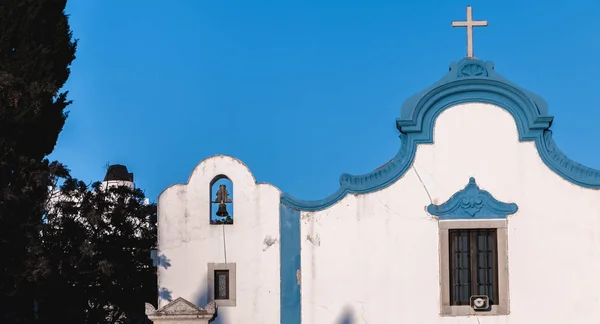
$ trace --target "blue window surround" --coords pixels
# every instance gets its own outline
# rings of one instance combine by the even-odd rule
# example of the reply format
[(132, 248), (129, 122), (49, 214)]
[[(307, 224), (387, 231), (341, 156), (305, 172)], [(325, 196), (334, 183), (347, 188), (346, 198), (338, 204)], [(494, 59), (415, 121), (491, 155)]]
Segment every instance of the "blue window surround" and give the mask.
[(402, 106), (401, 117), (395, 121), (400, 133), (400, 149), (394, 158), (383, 167), (364, 175), (342, 174), (340, 178), (340, 188), (330, 196), (320, 200), (309, 201), (297, 199), (288, 194), (282, 194), (281, 203), (298, 210), (315, 211), (329, 207), (350, 193), (363, 194), (379, 190), (386, 187), (404, 175), (414, 161), (417, 145), (433, 143), (433, 132), (434, 122), (441, 112), (452, 106), (465, 103), (488, 103), (504, 108), (514, 117), (517, 127), (520, 141), (534, 141), (539, 154), (544, 163), (557, 174), (572, 183), (586, 188), (600, 189), (600, 171), (582, 165), (569, 159), (555, 144), (550, 127), (554, 117), (549, 115), (546, 102), (539, 96), (515, 85), (494, 71), (493, 63), (474, 59), (464, 58), (460, 62), (451, 64), (449, 72), (435, 84), (408, 99)]
[(431, 214), (437, 216), (439, 220), (466, 219), (499, 219), (506, 218), (507, 216), (516, 212), (518, 208), (516, 204), (512, 203), (506, 203), (498, 201), (488, 192), (479, 188), (474, 178), (471, 177), (467, 186), (450, 197), (448, 201), (440, 205), (436, 205), (432, 204), (427, 207), (427, 211)]

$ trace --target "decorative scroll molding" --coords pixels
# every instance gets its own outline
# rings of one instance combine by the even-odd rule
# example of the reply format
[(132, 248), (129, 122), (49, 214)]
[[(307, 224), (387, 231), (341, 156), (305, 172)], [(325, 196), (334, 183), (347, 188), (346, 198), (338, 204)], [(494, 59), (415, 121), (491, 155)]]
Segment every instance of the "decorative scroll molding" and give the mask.
[(512, 203), (506, 203), (496, 200), (489, 192), (480, 189), (476, 183), (475, 179), (471, 177), (467, 186), (450, 197), (450, 199), (441, 205), (436, 205), (432, 204), (427, 207), (427, 211), (431, 214), (437, 216), (440, 220), (455, 219), (485, 219), (506, 218), (507, 216), (516, 212), (518, 208), (516, 204)]
[(515, 120), (520, 141), (534, 141), (541, 158), (549, 168), (566, 180), (585, 188), (600, 189), (600, 170), (589, 168), (571, 160), (558, 149), (552, 138), (552, 133), (549, 129), (554, 117), (549, 115), (546, 102), (539, 96), (514, 84), (495, 72), (493, 63), (474, 59), (465, 58), (459, 62), (450, 64), (450, 71), (438, 82), (408, 99), (402, 106), (401, 117), (395, 121), (400, 133), (400, 149), (394, 158), (386, 165), (370, 173), (362, 175), (341, 174), (339, 189), (327, 198), (311, 201), (297, 199), (287, 193), (282, 195), (281, 202), (297, 210), (315, 211), (324, 209), (339, 201), (347, 194), (362, 194), (377, 191), (388, 186), (404, 175), (414, 161), (417, 145), (433, 143), (433, 129), (436, 118), (443, 111), (452, 106), (467, 103), (486, 103), (498, 106), (509, 112)]
[(589, 188), (600, 189), (600, 171), (598, 170), (587, 167), (576, 162), (567, 157), (557, 146), (552, 137), (552, 130), (546, 130), (543, 134), (543, 140), (536, 141), (536, 146), (541, 157), (547, 166), (562, 177), (571, 182), (580, 186)]

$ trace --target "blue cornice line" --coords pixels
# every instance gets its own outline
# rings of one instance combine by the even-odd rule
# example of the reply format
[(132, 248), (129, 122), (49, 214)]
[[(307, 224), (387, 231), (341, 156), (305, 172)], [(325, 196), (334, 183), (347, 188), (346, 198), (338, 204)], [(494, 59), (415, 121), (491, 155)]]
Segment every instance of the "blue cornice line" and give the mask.
[(433, 129), (436, 118), (443, 111), (452, 106), (465, 103), (488, 103), (504, 108), (514, 117), (520, 141), (534, 141), (539, 154), (544, 163), (557, 174), (566, 180), (585, 188), (600, 189), (600, 170), (590, 168), (573, 161), (560, 151), (552, 138), (550, 128), (554, 117), (549, 115), (547, 104), (541, 97), (514, 84), (495, 72), (493, 63), (474, 59), (465, 58), (459, 62), (450, 64), (450, 70), (443, 78), (433, 85), (408, 99), (401, 108), (401, 117), (395, 121), (400, 133), (400, 149), (394, 158), (386, 165), (370, 173), (362, 175), (342, 174), (340, 178), (340, 188), (324, 199), (311, 201), (298, 199), (288, 194), (282, 194), (281, 202), (297, 210), (315, 211), (327, 208), (343, 198), (347, 194), (362, 194), (376, 191), (386, 187), (404, 175), (414, 161), (417, 145), (433, 143)]

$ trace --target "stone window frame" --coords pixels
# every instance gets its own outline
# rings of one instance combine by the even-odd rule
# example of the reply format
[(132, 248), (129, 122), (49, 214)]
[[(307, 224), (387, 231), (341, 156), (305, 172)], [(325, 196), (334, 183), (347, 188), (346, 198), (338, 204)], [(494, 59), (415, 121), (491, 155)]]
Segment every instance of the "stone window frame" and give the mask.
[[(232, 307), (236, 306), (236, 263), (208, 263), (208, 269), (207, 280), (209, 296), (209, 300), (214, 300), (217, 306), (222, 307)], [(216, 270), (229, 270), (229, 299), (215, 299), (215, 294), (214, 287), (215, 279), (214, 275)]]
[[(484, 316), (505, 315), (509, 315), (509, 286), (508, 263), (508, 226), (506, 219), (483, 219), (479, 220), (440, 220), (438, 223), (439, 230), (440, 246), (440, 296), (441, 316)], [(497, 235), (498, 293), (499, 305), (492, 305), (490, 311), (477, 311), (473, 309), (468, 305), (450, 305), (450, 289), (449, 230), (454, 229), (490, 229), (492, 228), (496, 229)]]

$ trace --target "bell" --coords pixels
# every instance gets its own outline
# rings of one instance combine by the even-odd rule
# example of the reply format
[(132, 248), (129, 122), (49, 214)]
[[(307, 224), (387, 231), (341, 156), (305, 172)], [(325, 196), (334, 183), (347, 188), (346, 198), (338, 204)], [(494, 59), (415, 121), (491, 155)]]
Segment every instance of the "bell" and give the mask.
[(229, 214), (227, 210), (226, 205), (225, 203), (220, 203), (218, 207), (218, 209), (216, 213), (217, 216), (224, 217), (229, 216)]

